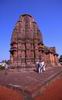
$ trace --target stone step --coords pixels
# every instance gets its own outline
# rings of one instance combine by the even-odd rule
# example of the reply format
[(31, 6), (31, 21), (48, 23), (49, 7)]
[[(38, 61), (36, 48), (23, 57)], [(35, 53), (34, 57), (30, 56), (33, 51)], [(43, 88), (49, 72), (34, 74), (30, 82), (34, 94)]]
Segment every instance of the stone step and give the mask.
[[(6, 76), (5, 71), (1, 71), (0, 74), (0, 85), (4, 85), (14, 89), (19, 90), (24, 94), (25, 98), (28, 97), (28, 98), (31, 97), (31, 100), (32, 100), (32, 98), (42, 93), (42, 91), (45, 87), (48, 83), (49, 85), (49, 82), (56, 79), (56, 77), (57, 77), (62, 74), (62, 67), (55, 67), (51, 68), (45, 71), (46, 72), (38, 73), (34, 71), (18, 71), (16, 70), (12, 71), (8, 71), (7, 75)], [(28, 100), (30, 100), (29, 98)]]

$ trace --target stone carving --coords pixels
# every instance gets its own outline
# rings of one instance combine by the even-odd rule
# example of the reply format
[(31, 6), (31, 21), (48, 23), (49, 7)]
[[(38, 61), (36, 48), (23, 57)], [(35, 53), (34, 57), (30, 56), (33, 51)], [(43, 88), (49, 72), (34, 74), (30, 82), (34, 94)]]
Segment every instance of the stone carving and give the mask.
[(24, 15), (21, 15), (19, 20), (16, 24), (12, 34), (11, 40), (11, 44), (10, 47), (11, 45), (10, 52), (10, 58), (11, 66), (15, 68), (19, 67), (20, 68), (31, 68), (35, 67), (35, 62), (38, 60), (42, 60), (42, 58), (45, 62), (45, 63), (54, 65), (57, 64), (58, 64), (58, 54), (56, 52), (55, 47), (50, 47), (50, 48), (44, 45), (43, 40), (42, 34), (39, 29), (36, 22), (34, 20), (32, 16), (27, 14), (22, 14)]

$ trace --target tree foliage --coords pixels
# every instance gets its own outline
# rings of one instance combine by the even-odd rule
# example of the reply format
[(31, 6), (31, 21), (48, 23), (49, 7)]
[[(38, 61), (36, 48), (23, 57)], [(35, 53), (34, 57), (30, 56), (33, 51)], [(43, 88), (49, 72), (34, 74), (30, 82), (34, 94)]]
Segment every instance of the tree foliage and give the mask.
[(59, 62), (62, 63), (62, 54), (59, 59)]
[(5, 68), (5, 67), (1, 65), (0, 66), (0, 70), (6, 69)]

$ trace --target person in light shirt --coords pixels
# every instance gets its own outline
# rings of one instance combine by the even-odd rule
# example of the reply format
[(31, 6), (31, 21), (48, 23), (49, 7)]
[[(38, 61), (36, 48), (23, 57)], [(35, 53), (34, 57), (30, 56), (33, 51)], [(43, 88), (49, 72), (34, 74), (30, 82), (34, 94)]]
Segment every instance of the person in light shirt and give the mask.
[(40, 63), (41, 68), (41, 72), (45, 71), (45, 63), (46, 62), (42, 61)]
[(36, 61), (36, 71), (39, 72), (39, 61)]
[(5, 65), (5, 74), (9, 73), (8, 72), (8, 67), (9, 69), (7, 62)]
[(45, 62), (43, 61), (37, 61), (36, 64), (36, 71), (39, 73), (43, 72), (44, 70), (45, 72)]

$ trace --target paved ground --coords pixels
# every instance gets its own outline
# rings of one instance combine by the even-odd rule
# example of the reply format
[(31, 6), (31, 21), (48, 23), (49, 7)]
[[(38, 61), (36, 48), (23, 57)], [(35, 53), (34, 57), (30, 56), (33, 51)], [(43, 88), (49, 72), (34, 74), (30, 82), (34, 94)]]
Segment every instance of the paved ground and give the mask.
[[(33, 97), (39, 94), (39, 92), (43, 89), (41, 88), (49, 82), (49, 81), (53, 79), (61, 73), (62, 73), (62, 67), (54, 67), (50, 69), (49, 69), (42, 73), (40, 73), (40, 74), (34, 71), (18, 71), (16, 70), (12, 71), (8, 71), (7, 75), (5, 72), (6, 71), (0, 71), (0, 85), (6, 85), (7, 86), (16, 88), (20, 90), (24, 93), (27, 93), (24, 95), (32, 96)], [(24, 99), (27, 100), (29, 99)]]

